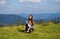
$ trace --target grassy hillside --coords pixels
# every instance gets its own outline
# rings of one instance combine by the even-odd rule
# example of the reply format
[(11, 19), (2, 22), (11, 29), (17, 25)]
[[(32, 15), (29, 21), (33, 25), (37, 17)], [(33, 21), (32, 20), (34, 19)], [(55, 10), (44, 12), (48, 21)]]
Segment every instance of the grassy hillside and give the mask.
[(47, 26), (43, 26), (36, 24), (35, 27), (35, 31), (31, 33), (25, 33), (24, 31), (25, 27), (21, 26), (17, 27), (16, 26), (10, 27), (0, 27), (0, 39), (60, 39), (60, 24), (55, 24)]

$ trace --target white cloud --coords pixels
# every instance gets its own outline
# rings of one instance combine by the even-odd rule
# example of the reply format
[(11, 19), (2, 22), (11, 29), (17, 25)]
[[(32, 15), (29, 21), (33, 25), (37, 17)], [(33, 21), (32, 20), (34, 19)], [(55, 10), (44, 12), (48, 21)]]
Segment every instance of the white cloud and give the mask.
[(56, 0), (56, 1), (60, 1), (60, 0)]
[(6, 4), (6, 0), (0, 0), (0, 5), (2, 5)]
[(20, 2), (41, 2), (41, 0), (20, 0)]

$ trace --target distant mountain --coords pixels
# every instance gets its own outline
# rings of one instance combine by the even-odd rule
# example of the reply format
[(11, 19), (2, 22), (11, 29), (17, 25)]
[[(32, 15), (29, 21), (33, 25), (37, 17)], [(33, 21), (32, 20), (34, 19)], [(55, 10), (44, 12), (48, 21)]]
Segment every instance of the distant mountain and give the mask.
[[(51, 19), (56, 17), (60, 17), (60, 13), (49, 13), (51, 14), (47, 13), (43, 13), (45, 14), (32, 14), (35, 20), (44, 19)], [(30, 15), (28, 14), (16, 14), (25, 18), (26, 18)]]
[(24, 19), (24, 17), (13, 14), (0, 14), (0, 24), (17, 24), (18, 20), (19, 19), (20, 19), (20, 23), (25, 23), (26, 19), (25, 17)]
[[(18, 19), (20, 19), (20, 23), (23, 24), (25, 24), (27, 17), (28, 19), (29, 14), (0, 14), (0, 24), (17, 24), (18, 23)], [(60, 18), (60, 13), (56, 13), (54, 14), (32, 14), (34, 18), (35, 22), (38, 22), (42, 19), (46, 20), (45, 21), (54, 19), (55, 18), (59, 17)], [(59, 19), (59, 20), (60, 20), (60, 19)]]
[[(45, 14), (32, 14), (34, 18), (35, 22), (39, 22), (42, 18), (43, 19), (46, 21), (51, 20), (56, 18), (57, 20), (58, 16), (60, 18), (60, 13), (49, 13), (51, 14), (47, 13), (43, 13)], [(20, 16), (25, 17), (23, 18), (28, 18), (29, 14), (17, 14)], [(59, 19), (59, 20), (60, 20), (60, 19)]]

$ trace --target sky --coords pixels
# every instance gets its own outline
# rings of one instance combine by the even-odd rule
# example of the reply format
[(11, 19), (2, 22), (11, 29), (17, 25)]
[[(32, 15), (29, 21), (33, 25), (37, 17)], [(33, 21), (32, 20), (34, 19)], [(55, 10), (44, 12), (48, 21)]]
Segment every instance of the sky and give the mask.
[(0, 14), (18, 14), (25, 13), (29, 14), (30, 13), (35, 13), (33, 14), (38, 13), (36, 14), (43, 13), (60, 13), (60, 0), (0, 0)]

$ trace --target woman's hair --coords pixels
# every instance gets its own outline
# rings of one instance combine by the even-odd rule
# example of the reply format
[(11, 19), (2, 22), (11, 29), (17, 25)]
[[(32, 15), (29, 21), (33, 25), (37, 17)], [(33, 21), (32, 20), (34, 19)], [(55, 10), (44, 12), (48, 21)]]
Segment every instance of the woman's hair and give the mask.
[[(31, 13), (29, 16), (30, 21), (31, 19), (32, 26), (34, 25), (34, 21), (33, 16)], [(31, 15), (31, 18), (30, 17)]]

